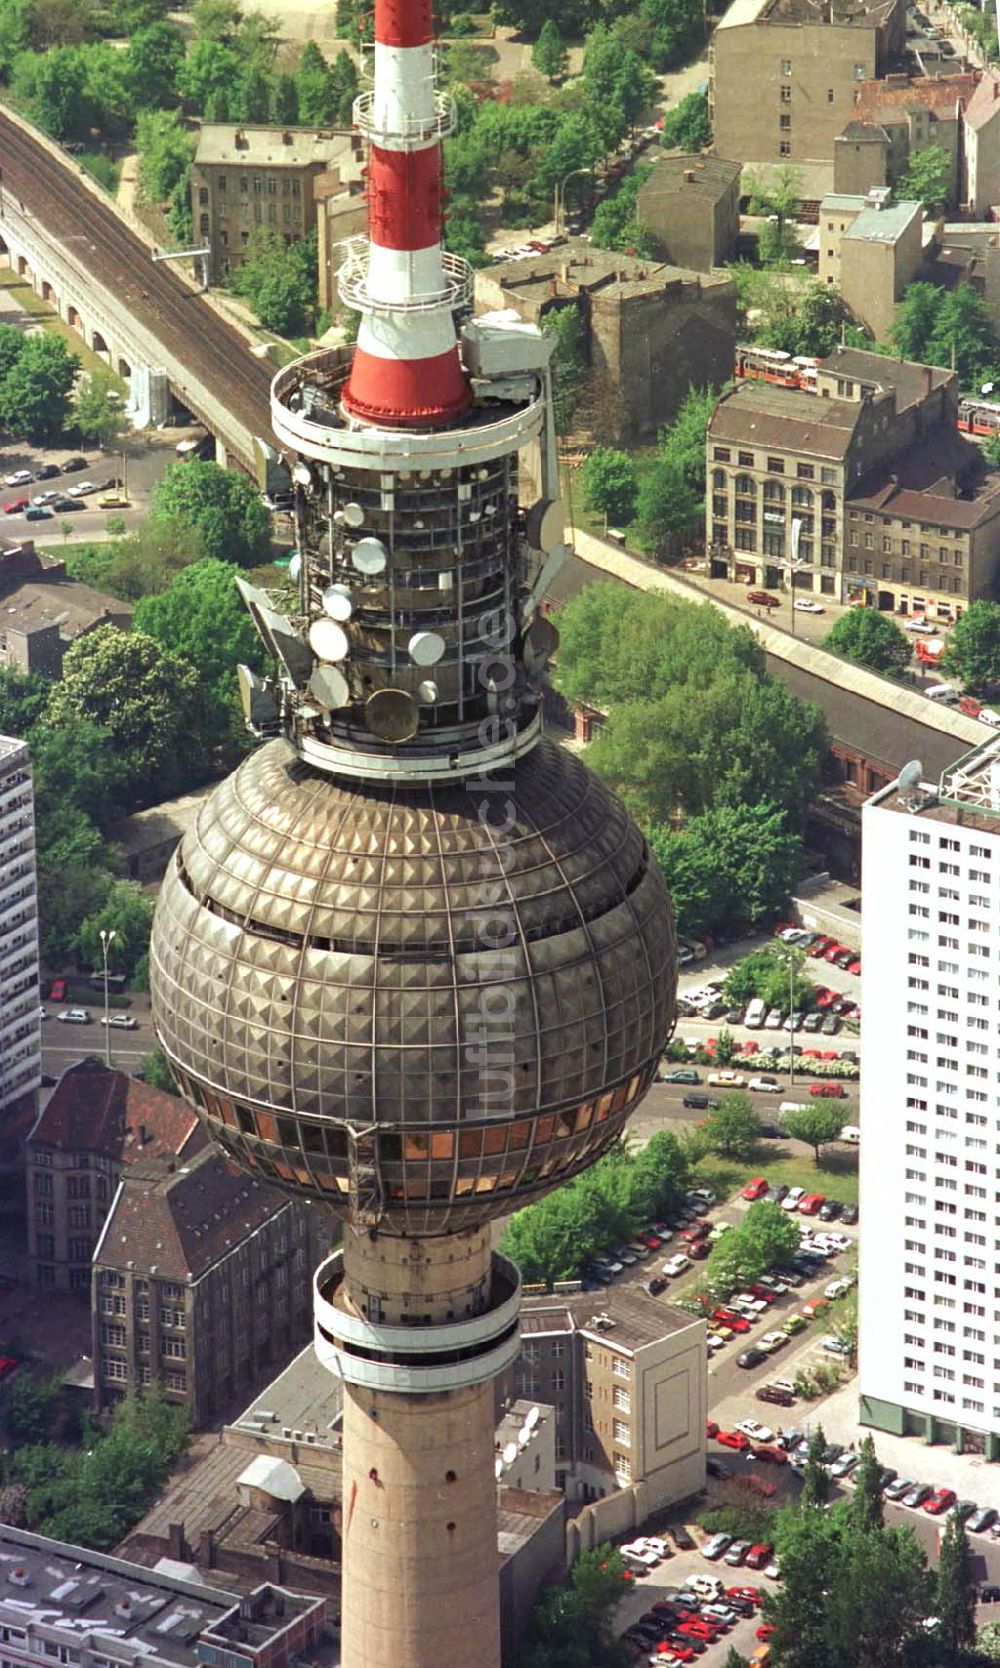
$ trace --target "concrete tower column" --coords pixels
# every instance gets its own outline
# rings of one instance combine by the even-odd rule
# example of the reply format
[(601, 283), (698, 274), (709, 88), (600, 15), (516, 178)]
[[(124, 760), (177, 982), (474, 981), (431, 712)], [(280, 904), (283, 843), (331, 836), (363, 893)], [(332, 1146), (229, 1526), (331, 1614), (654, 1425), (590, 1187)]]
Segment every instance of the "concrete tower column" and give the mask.
[(514, 1266), (490, 1252), (489, 1228), (417, 1241), (368, 1233), (346, 1226), (345, 1249), (322, 1266), (316, 1275), (316, 1348), (321, 1360), (344, 1379), (343, 1476), (342, 1657), (344, 1668), (467, 1668), (470, 1651), (488, 1668), (500, 1662), (493, 1381), (517, 1353), (519, 1286)]

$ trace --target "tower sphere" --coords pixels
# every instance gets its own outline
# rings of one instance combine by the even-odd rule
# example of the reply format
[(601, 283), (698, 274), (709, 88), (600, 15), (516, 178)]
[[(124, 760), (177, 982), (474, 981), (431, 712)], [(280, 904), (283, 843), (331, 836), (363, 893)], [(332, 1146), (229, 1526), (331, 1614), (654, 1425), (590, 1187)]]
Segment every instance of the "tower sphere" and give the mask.
[(413, 788), (353, 782), (310, 767), (284, 739), (262, 745), (206, 801), (168, 869), (154, 923), (150, 978), (156, 1025), (171, 1068), (212, 1134), (240, 1164), (285, 1189), (395, 1233), (419, 1237), (470, 1228), (519, 1207), (590, 1164), (616, 1137), (649, 1084), (674, 1018), (676, 948), (669, 899), (648, 845), (617, 799), (571, 754), (544, 737), (496, 784), (473, 780)]

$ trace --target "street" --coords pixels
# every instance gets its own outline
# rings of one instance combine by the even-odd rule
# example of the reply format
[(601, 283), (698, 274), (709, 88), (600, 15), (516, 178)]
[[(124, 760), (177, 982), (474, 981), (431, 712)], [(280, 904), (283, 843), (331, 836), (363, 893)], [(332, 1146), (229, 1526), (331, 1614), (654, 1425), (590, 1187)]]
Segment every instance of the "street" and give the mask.
[[(48, 1016), (42, 1024), (41, 1047), (43, 1072), (55, 1079), (71, 1064), (88, 1054), (105, 1059), (105, 1028), (101, 1023), (103, 1012), (103, 997), (101, 991), (95, 989), (85, 1003), (47, 1001), (43, 1004)], [(133, 1074), (156, 1045), (150, 1014), (150, 999), (147, 993), (130, 993), (127, 1012), (138, 1020), (137, 1031), (110, 1028), (112, 1065)], [(56, 1013), (75, 1006), (85, 1006), (92, 1016), (89, 1024), (59, 1023)]]

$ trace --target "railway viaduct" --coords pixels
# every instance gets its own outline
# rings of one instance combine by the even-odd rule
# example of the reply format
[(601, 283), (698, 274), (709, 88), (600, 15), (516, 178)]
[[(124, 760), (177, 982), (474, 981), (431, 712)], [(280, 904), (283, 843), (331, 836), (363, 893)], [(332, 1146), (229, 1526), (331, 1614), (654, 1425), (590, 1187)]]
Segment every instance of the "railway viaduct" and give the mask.
[(12, 111), (0, 108), (0, 254), (116, 372), (131, 379), (135, 394), (157, 374), (216, 438), (220, 458), (257, 474), (256, 436), (268, 440), (270, 365), (256, 358), (244, 338), (173, 267), (152, 261), (153, 248), (138, 227), (132, 228), (72, 158)]

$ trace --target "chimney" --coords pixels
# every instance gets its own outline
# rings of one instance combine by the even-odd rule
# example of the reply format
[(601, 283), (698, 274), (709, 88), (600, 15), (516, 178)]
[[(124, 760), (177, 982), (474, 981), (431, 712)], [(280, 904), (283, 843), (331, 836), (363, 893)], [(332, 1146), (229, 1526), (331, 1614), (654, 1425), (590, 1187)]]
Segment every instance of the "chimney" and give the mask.
[(695, 183), (695, 171), (692, 169), (685, 169), (683, 176), (685, 183)]
[(176, 1561), (184, 1561), (184, 1522), (174, 1522), (169, 1524), (168, 1534), (169, 1556)]
[(203, 1529), (199, 1532), (197, 1561), (199, 1565), (210, 1569), (215, 1567), (216, 1555), (214, 1532), (210, 1529)]
[(926, 395), (930, 395), (933, 385), (933, 368), (930, 366), (923, 366), (924, 384), (924, 390)]

